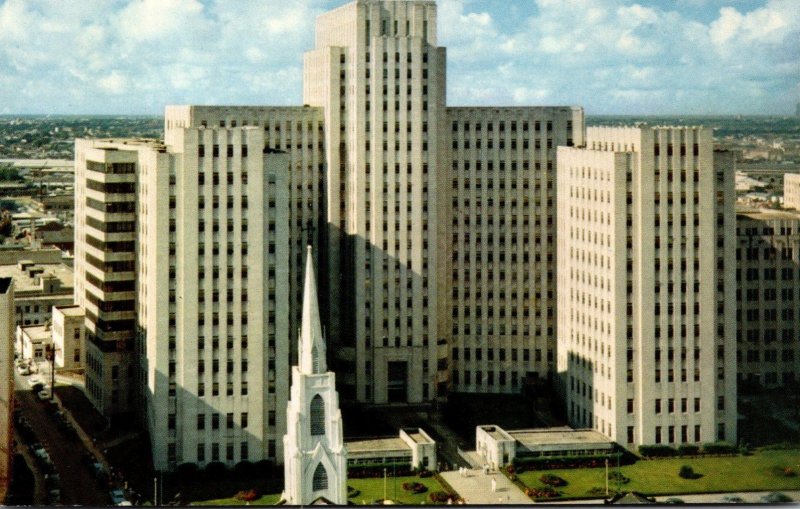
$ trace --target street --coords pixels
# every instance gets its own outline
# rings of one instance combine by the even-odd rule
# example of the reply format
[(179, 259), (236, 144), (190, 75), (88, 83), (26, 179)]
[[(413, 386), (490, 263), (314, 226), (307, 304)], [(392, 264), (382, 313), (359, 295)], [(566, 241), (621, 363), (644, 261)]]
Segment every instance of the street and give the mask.
[[(99, 483), (93, 475), (88, 464), (83, 459), (87, 452), (82, 442), (73, 435), (71, 436), (57, 426), (54, 414), (47, 407), (51, 403), (40, 401), (32, 391), (27, 379), (15, 372), (16, 398), (20, 405), (21, 413), (33, 430), (37, 440), (46, 450), (53, 462), (55, 471), (60, 477), (60, 504), (67, 505), (105, 506), (110, 502), (105, 483)], [(20, 447), (27, 447), (31, 444), (20, 443)], [(42, 470), (35, 463), (30, 467)]]

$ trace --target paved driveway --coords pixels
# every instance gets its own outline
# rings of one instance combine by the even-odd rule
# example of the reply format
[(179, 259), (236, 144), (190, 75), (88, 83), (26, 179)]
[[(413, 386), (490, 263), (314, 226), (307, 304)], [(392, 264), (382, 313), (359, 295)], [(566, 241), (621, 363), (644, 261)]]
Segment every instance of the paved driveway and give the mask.
[[(462, 477), (458, 470), (444, 472), (440, 474), (460, 496), (464, 499), (467, 504), (490, 505), (504, 504), (525, 505), (533, 504), (532, 500), (528, 497), (504, 475), (499, 472), (485, 474), (479, 469), (467, 470), (467, 477)], [(491, 492), (492, 478), (496, 483), (496, 492)]]

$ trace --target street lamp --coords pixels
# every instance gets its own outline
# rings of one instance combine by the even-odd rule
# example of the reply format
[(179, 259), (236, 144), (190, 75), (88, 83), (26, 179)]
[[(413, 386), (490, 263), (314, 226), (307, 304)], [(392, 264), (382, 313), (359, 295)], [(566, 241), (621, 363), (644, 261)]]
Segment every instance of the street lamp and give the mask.
[(383, 501), (384, 505), (386, 504), (387, 494), (387, 468), (384, 467), (383, 471), (384, 475), (384, 494)]

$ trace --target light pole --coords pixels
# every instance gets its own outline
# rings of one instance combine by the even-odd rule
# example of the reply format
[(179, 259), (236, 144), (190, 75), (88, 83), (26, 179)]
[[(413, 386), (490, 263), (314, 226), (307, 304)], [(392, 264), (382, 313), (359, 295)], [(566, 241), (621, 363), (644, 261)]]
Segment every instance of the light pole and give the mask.
[(605, 492), (607, 498), (609, 494), (609, 462), (607, 457), (605, 460)]
[(384, 468), (384, 494), (383, 501), (384, 505), (386, 504), (387, 492), (387, 468)]

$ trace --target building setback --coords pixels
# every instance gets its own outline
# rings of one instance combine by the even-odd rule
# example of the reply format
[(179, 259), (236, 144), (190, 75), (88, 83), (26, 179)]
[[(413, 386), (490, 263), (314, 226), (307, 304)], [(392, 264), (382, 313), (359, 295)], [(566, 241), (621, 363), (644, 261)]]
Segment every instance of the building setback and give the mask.
[(750, 385), (751, 390), (760, 386), (772, 388), (792, 385), (800, 371), (800, 356), (797, 351), (800, 338), (800, 212), (765, 209), (739, 209), (737, 213), (736, 233), (737, 285), (737, 362), (740, 387)]
[(558, 369), (569, 422), (574, 426), (591, 428), (624, 445), (701, 443), (722, 440), (736, 442), (735, 301), (724, 296), (735, 287), (733, 259), (734, 237), (723, 233), (734, 229), (733, 158), (727, 153), (713, 151), (711, 131), (700, 128), (647, 127), (643, 128), (590, 128), (585, 147), (558, 149)]

